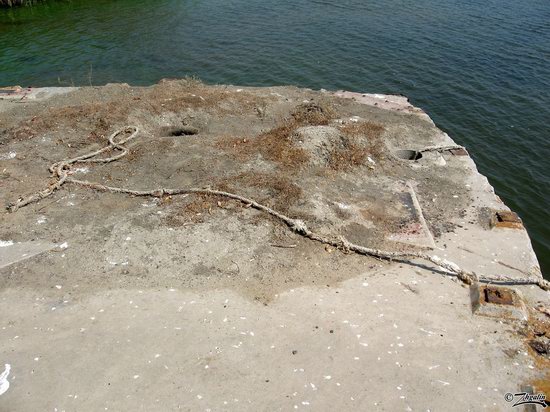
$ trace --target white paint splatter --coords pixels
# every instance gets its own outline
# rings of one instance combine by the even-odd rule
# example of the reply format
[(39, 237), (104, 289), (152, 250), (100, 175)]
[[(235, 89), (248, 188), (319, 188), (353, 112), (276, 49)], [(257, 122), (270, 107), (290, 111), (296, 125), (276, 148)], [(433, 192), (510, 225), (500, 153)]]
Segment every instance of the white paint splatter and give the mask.
[(8, 378), (11, 368), (11, 364), (5, 364), (5, 369), (0, 376), (0, 395), (4, 394), (8, 389), (10, 385)]

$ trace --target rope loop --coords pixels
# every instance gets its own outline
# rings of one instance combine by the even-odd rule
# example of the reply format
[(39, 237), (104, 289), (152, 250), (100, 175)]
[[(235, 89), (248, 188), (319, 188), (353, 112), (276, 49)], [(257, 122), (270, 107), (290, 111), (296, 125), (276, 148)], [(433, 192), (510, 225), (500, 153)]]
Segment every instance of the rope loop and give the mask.
[[(108, 163), (118, 160), (128, 154), (129, 150), (123, 145), (136, 137), (139, 133), (139, 128), (135, 126), (125, 126), (111, 134), (108, 139), (109, 144), (102, 148), (74, 158), (53, 163), (49, 168), (54, 180), (48, 187), (25, 198), (22, 197), (6, 205), (9, 212), (15, 212), (20, 208), (39, 201), (50, 196), (67, 182), (100, 191), (128, 194), (134, 196), (147, 196), (160, 198), (166, 195), (204, 194), (221, 196), (238, 201), (244, 204), (271, 215), (288, 225), (294, 232), (311, 240), (339, 248), (346, 253), (353, 252), (374, 257), (392, 262), (397, 259), (412, 263), (415, 258), (428, 261), (447, 272), (455, 275), (466, 284), (472, 284), (477, 282), (488, 283), (494, 282), (515, 285), (535, 285), (546, 291), (550, 291), (550, 282), (544, 279), (534, 279), (530, 277), (522, 279), (517, 279), (504, 276), (479, 276), (475, 273), (464, 270), (454, 263), (437, 257), (415, 252), (389, 252), (358, 245), (350, 242), (345, 237), (333, 238), (325, 237), (310, 231), (303, 220), (291, 218), (255, 201), (236, 194), (214, 190), (207, 188), (200, 189), (196, 188), (170, 189), (160, 188), (148, 191), (142, 191), (108, 186), (98, 183), (78, 180), (69, 177), (73, 163)], [(461, 146), (451, 146), (447, 147), (427, 147), (422, 151), (445, 150), (452, 148), (457, 148)], [(106, 158), (96, 157), (114, 149), (122, 152)], [(129, 135), (117, 142), (116, 138), (125, 133)]]

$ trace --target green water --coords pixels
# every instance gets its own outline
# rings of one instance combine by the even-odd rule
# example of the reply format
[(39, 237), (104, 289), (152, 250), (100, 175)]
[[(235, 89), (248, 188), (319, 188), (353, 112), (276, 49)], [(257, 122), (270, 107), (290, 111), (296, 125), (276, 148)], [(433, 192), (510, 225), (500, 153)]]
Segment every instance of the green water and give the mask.
[(499, 195), (524, 219), (545, 274), (550, 274), (550, 28), (550, 2), (546, 0), (309, 0), (250, 1), (238, 0), (116, 0), (78, 0), (70, 2), (52, 1), (33, 7), (0, 12), (0, 85), (44, 86), (116, 82), (149, 85), (162, 78), (195, 75), (207, 82), (246, 85), (292, 84), (305, 87), (401, 94), (409, 96), (414, 104), (427, 110), (431, 117), (459, 143), (467, 146), (482, 173), (487, 176)]

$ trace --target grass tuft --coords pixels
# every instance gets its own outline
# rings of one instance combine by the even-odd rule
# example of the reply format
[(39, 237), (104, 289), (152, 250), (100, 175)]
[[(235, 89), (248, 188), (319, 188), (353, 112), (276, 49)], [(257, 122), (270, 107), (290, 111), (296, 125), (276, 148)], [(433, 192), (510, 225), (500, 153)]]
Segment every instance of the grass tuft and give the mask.
[(367, 122), (357, 122), (347, 123), (340, 127), (341, 132), (345, 135), (341, 145), (335, 148), (330, 154), (328, 165), (331, 169), (339, 171), (348, 171), (355, 167), (364, 165), (368, 156), (378, 159), (381, 159), (383, 145), (381, 141), (381, 136), (385, 129), (382, 125), (366, 121)]
[(335, 116), (333, 109), (325, 105), (309, 102), (311, 103), (301, 104), (294, 109), (289, 118), (285, 119), (282, 124), (261, 134), (254, 138), (239, 138), (220, 142), (218, 146), (224, 148), (232, 148), (240, 158), (246, 158), (256, 153), (260, 153), (265, 159), (275, 162), (285, 169), (295, 170), (300, 168), (309, 161), (309, 154), (303, 149), (296, 146), (292, 138), (293, 133), (300, 127), (305, 126), (310, 126), (327, 125)]

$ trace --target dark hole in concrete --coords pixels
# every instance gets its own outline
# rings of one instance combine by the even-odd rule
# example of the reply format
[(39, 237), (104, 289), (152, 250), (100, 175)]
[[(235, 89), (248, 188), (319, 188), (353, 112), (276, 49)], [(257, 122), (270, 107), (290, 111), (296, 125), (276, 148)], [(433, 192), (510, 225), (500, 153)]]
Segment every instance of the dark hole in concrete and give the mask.
[(504, 289), (500, 289), (487, 287), (483, 291), (483, 295), (485, 302), (494, 304), (513, 305), (513, 297), (511, 292)]
[(178, 127), (168, 126), (166, 127), (162, 127), (160, 131), (162, 137), (163, 136), (183, 136), (194, 135), (198, 134), (199, 130), (197, 128), (190, 126), (184, 126)]
[(539, 338), (537, 339), (533, 339), (529, 341), (529, 344), (533, 350), (537, 352), (540, 355), (550, 355), (550, 339), (546, 338), (547, 339)]
[(405, 149), (401, 149), (403, 150), (399, 150), (395, 151), (395, 156), (400, 159), (406, 160), (410, 160), (414, 161), (418, 160), (422, 158), (422, 153), (418, 151)]

